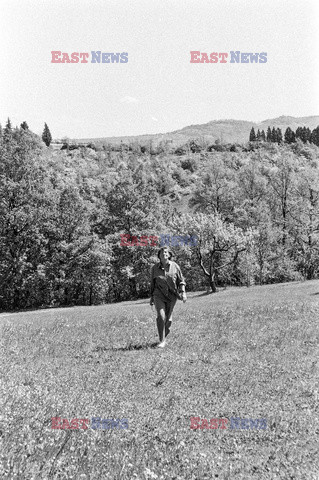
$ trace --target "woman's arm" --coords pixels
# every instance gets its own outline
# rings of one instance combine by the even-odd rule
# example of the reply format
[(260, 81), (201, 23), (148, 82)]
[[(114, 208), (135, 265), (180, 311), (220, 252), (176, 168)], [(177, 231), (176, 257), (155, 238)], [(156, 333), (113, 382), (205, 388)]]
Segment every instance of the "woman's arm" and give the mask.
[(183, 302), (185, 303), (187, 299), (185, 288), (186, 287), (186, 283), (179, 266), (177, 266), (177, 277), (176, 282), (178, 289), (180, 289), (181, 292), (183, 296)]
[(183, 292), (185, 292), (186, 283), (181, 271), (180, 267), (177, 264), (177, 274), (176, 283), (178, 288)]
[(151, 269), (150, 287), (150, 304), (152, 305), (154, 304), (154, 300), (153, 295), (155, 287), (154, 269), (154, 265)]

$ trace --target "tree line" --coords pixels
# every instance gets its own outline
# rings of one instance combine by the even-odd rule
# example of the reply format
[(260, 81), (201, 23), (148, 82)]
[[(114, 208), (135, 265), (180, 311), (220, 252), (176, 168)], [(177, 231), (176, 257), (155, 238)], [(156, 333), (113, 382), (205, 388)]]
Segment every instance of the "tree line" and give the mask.
[(125, 300), (148, 296), (150, 267), (157, 259), (157, 246), (121, 246), (121, 235), (139, 236), (146, 235), (197, 236), (197, 246), (183, 244), (172, 247), (177, 262), (181, 264), (189, 290), (216, 290), (219, 286), (236, 285), (241, 286), (317, 278), (319, 267), (319, 149), (316, 144), (302, 141), (299, 137), (292, 143), (258, 142), (250, 149), (248, 144), (231, 150), (197, 148), (200, 142), (197, 138), (181, 147), (182, 152), (176, 152), (176, 147), (165, 145), (158, 151), (126, 145), (119, 150), (82, 148), (70, 151), (47, 148), (43, 140), (24, 126), (14, 128), (8, 123), (0, 132), (0, 310), (37, 307), (81, 304), (86, 305)]
[[(309, 142), (319, 146), (319, 126), (311, 131), (309, 127), (298, 127), (295, 132), (288, 126), (286, 130), (284, 136), (284, 141), (289, 144), (296, 142), (298, 138), (304, 143)], [(281, 129), (279, 128), (272, 127), (272, 130), (268, 125), (267, 133), (265, 134), (264, 130), (260, 130), (258, 129), (256, 134), (253, 126), (250, 132), (249, 139), (250, 142), (260, 141), (264, 141), (276, 143), (280, 143), (283, 141), (283, 137)]]

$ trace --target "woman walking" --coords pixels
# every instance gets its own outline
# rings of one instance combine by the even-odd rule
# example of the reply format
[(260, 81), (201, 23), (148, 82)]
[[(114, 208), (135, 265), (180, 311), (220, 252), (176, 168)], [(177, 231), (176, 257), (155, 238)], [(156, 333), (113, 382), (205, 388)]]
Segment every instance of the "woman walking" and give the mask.
[(157, 326), (160, 343), (158, 345), (159, 349), (165, 347), (166, 343), (166, 338), (169, 333), (172, 322), (172, 313), (178, 297), (180, 299), (185, 303), (187, 299), (185, 289), (185, 282), (179, 266), (175, 262), (171, 260), (173, 255), (171, 251), (168, 247), (162, 247), (158, 252), (158, 257), (160, 262), (154, 265), (151, 270), (151, 282), (150, 295), (151, 293), (150, 305), (154, 304), (157, 312)]

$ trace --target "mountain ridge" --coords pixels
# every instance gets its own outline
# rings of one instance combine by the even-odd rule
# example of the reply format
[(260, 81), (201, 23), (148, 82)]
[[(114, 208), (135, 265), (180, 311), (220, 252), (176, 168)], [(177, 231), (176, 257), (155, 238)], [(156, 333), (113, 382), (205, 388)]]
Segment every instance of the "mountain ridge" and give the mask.
[(162, 141), (168, 141), (169, 143), (180, 144), (185, 143), (190, 140), (199, 138), (209, 143), (218, 140), (222, 143), (240, 143), (247, 142), (249, 138), (249, 133), (252, 127), (257, 131), (264, 129), (266, 134), (268, 126), (282, 129), (283, 136), (288, 125), (293, 130), (299, 127), (307, 127), (312, 130), (319, 125), (319, 115), (315, 115), (303, 117), (296, 117), (283, 115), (272, 119), (267, 119), (260, 122), (255, 122), (244, 120), (225, 119), (213, 120), (203, 124), (195, 124), (186, 126), (180, 129), (165, 133), (134, 135), (130, 136), (104, 137), (74, 139), (75, 142), (82, 143), (86, 143), (90, 142), (97, 143), (106, 143), (117, 144), (123, 142), (125, 143), (137, 141), (144, 144), (151, 142), (158, 143)]

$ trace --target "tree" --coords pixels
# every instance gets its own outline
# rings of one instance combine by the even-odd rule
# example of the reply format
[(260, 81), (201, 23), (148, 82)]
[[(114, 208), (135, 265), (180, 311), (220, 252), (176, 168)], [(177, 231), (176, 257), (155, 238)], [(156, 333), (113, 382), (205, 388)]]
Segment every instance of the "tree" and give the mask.
[[(94, 245), (98, 240), (97, 236), (92, 235), (90, 231), (90, 217), (89, 204), (81, 194), (79, 187), (71, 182), (60, 183), (51, 196), (52, 207), (47, 215), (45, 236), (51, 239), (47, 247), (46, 259), (51, 259), (44, 264), (44, 269), (50, 292), (50, 299), (60, 304), (77, 304), (82, 296), (82, 303), (92, 303), (93, 287), (91, 279), (96, 276), (97, 261), (92, 259), (98, 254)], [(91, 265), (90, 270), (87, 264)]]
[(301, 139), (302, 135), (302, 127), (298, 127), (296, 130), (295, 136), (297, 140), (297, 138)]
[(318, 168), (313, 168), (307, 159), (305, 158), (300, 160), (296, 182), (295, 191), (295, 202), (293, 214), (294, 219), (293, 230), (294, 244), (295, 246), (293, 254), (305, 278), (309, 280), (315, 277), (316, 272), (319, 267), (319, 226), (318, 222), (319, 200), (319, 173)]
[(219, 276), (228, 268), (227, 273), (227, 277), (231, 276), (232, 270), (240, 254), (246, 250), (252, 241), (252, 231), (245, 232), (241, 229), (234, 226), (234, 224), (225, 222), (220, 215), (210, 214), (198, 213), (194, 215), (185, 214), (175, 218), (172, 222), (176, 231), (185, 232), (190, 236), (196, 235), (199, 240), (196, 247), (191, 247), (193, 253), (202, 272), (207, 279), (212, 292), (216, 292), (218, 283)]
[(305, 142), (310, 142), (311, 140), (311, 131), (308, 126), (306, 129), (305, 127)]
[[(257, 226), (258, 221), (255, 214), (257, 206), (264, 203), (263, 202), (266, 196), (267, 188), (267, 181), (261, 173), (262, 166), (262, 162), (258, 161), (257, 155), (253, 155), (251, 158), (249, 163), (242, 166), (236, 178), (238, 183), (236, 188), (237, 194), (235, 201), (238, 209), (239, 205), (242, 205), (244, 214), (240, 216), (240, 226), (244, 227)], [(238, 227), (238, 216), (236, 223)]]
[(290, 144), (295, 142), (295, 134), (293, 130), (289, 127), (288, 126), (285, 132), (284, 136), (286, 143)]
[(275, 128), (273, 126), (271, 133), (271, 141), (272, 143), (276, 143), (277, 141), (277, 132)]
[(251, 131), (250, 132), (249, 140), (250, 142), (255, 141), (256, 141), (256, 136), (254, 128), (252, 127)]
[(305, 143), (311, 140), (311, 132), (309, 128), (303, 127), (298, 127), (296, 131), (296, 138), (300, 138), (304, 144)]
[(267, 131), (267, 135), (266, 139), (267, 137), (267, 142), (271, 142), (272, 141), (271, 132), (270, 126), (269, 125)]
[(268, 273), (270, 267), (271, 259), (274, 255), (274, 249), (278, 243), (277, 238), (273, 230), (273, 226), (268, 215), (266, 211), (259, 207), (259, 225), (258, 232), (255, 236), (254, 241), (254, 250), (256, 262), (256, 279), (260, 286), (263, 284)]
[(291, 151), (289, 151), (287, 146), (285, 150), (278, 150), (278, 154), (273, 156), (273, 166), (265, 166), (263, 174), (265, 175), (268, 180), (270, 188), (268, 192), (269, 196), (269, 202), (272, 212), (272, 222), (282, 228), (282, 234), (281, 241), (282, 245), (286, 245), (287, 241), (289, 221), (293, 210), (293, 196), (295, 176), (295, 158)]
[(195, 207), (197, 211), (205, 211), (209, 213), (219, 213), (225, 216), (231, 216), (234, 209), (235, 204), (234, 200), (236, 185), (233, 178), (234, 174), (233, 170), (226, 165), (220, 153), (202, 174), (202, 179), (190, 200), (190, 205)]
[[(150, 259), (154, 246), (144, 246), (138, 245), (140, 237), (160, 234), (167, 222), (161, 228), (162, 212), (166, 207), (162, 198), (161, 202), (151, 178), (147, 177), (147, 172), (143, 172), (144, 165), (140, 164), (133, 173), (121, 169), (119, 180), (107, 191), (102, 193), (98, 210), (99, 214), (95, 226), (95, 231), (101, 239), (105, 239), (112, 248), (114, 257), (112, 264), (114, 271), (112, 282), (112, 297), (117, 301), (137, 298), (140, 293), (148, 291)], [(132, 246), (126, 246), (120, 245), (121, 235), (128, 235)]]
[(277, 143), (281, 143), (282, 141), (282, 132), (280, 128), (277, 128), (276, 132), (277, 138)]
[(265, 142), (266, 141), (266, 137), (265, 132), (263, 129), (261, 132), (261, 140)]
[(191, 140), (189, 144), (189, 148), (192, 153), (197, 153), (201, 152), (202, 149), (198, 142), (194, 140)]
[(6, 125), (4, 129), (4, 136), (6, 136), (7, 137), (12, 135), (12, 127), (10, 119), (8, 118)]
[(45, 124), (44, 130), (42, 135), (42, 139), (46, 145), (48, 147), (49, 147), (52, 140), (52, 137), (49, 129), (46, 123)]
[(13, 135), (9, 136), (10, 129), (8, 123), (6, 127), (8, 139), (0, 145), (0, 251), (0, 309), (7, 308), (20, 308), (26, 306), (34, 292), (32, 288), (28, 289), (30, 279), (34, 277), (35, 263), (41, 259), (43, 242), (43, 237), (39, 229), (39, 224), (45, 216), (46, 207), (47, 183), (45, 172), (41, 168), (38, 159), (42, 149), (33, 136), (23, 135), (19, 130)]
[(29, 129), (28, 125), (26, 121), (22, 122), (24, 123), (21, 123), (20, 127), (24, 130), (29, 130)]
[(318, 126), (312, 131), (311, 136), (311, 137), (310, 141), (316, 145), (319, 146), (319, 126)]

